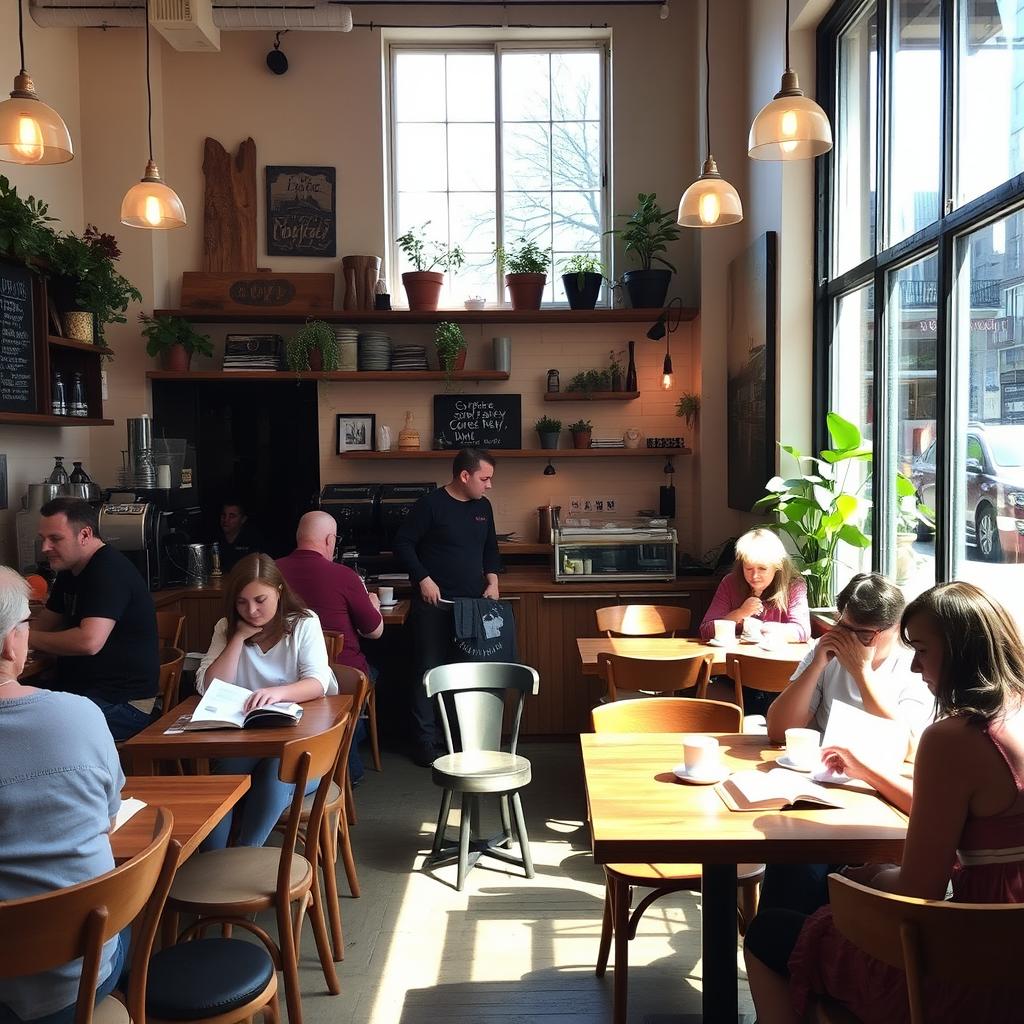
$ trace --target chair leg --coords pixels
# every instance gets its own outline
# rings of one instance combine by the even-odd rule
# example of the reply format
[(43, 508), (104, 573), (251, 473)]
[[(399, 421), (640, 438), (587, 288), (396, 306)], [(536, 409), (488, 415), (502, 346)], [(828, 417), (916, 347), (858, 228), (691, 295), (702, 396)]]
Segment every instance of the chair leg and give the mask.
[(279, 1024), (280, 1020), (280, 1013), (278, 995), (275, 991), (271, 998), (261, 1011), (262, 1015), (263, 1024)]
[(324, 915), (324, 911), (319, 889), (318, 879), (314, 876), (312, 880), (312, 890), (310, 894), (311, 899), (309, 913), (320, 963), (330, 994), (335, 995), (340, 994), (340, 984), (335, 970), (330, 940)]
[(340, 845), (340, 850), (351, 894), (355, 898), (360, 898), (360, 889), (350, 837), (349, 824), (342, 818), (338, 835), (338, 841)]
[(527, 878), (531, 879), (535, 877), (528, 837), (519, 793), (516, 791), (511, 794), (511, 801), (525, 874)]
[(502, 845), (506, 848), (510, 848), (513, 841), (513, 832), (510, 818), (509, 799), (508, 794), (501, 794), (499, 798), (499, 804), (502, 828), (503, 834), (505, 838)]
[(601, 934), (597, 961), (595, 971), (596, 977), (603, 977), (606, 971), (611, 944), (613, 928), (613, 887), (611, 881), (606, 874), (605, 881), (605, 893)]
[(442, 794), (442, 798), (434, 840), (430, 856), (431, 861), (437, 858), (440, 854), (446, 831), (452, 800), (452, 790), (445, 789)]
[(382, 772), (382, 765), (378, 740), (376, 709), (376, 695), (375, 688), (371, 686), (366, 705), (368, 717), (372, 762), (376, 771)]
[(329, 823), (325, 815), (321, 824), (320, 851), (319, 861), (324, 877), (325, 898), (330, 926), (333, 958), (337, 962), (344, 960), (344, 941), (336, 874)]
[(357, 815), (353, 792), (350, 778), (346, 771), (345, 788), (345, 812), (347, 821), (350, 825), (354, 825), (358, 823)]
[(739, 888), (738, 929), (741, 936), (745, 935), (746, 931), (757, 912), (760, 885), (757, 881), (744, 884)]
[(276, 906), (280, 959), (284, 981), (286, 1006), (289, 1024), (302, 1024), (302, 1006), (295, 941), (295, 935), (291, 913), (291, 908), (287, 901), (287, 897), (279, 894)]
[(613, 1024), (626, 1024), (627, 1014), (628, 982), (628, 931), (630, 904), (630, 887), (619, 879), (608, 878), (608, 884), (615, 887), (612, 901), (614, 956), (613, 987)]
[(462, 891), (468, 868), (468, 859), (470, 840), (472, 809), (475, 797), (467, 793), (462, 793), (460, 801), (460, 826), (457, 877), (457, 890)]

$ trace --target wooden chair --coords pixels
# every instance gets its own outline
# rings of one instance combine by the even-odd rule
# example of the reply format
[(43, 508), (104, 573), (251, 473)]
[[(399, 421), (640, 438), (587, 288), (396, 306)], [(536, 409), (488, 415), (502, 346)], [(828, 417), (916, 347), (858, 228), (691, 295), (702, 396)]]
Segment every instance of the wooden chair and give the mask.
[(691, 622), (691, 611), (687, 608), (664, 605), (629, 604), (603, 607), (596, 610), (597, 630), (608, 636), (673, 637), (684, 634), (689, 630)]
[(176, 706), (179, 701), (179, 689), (184, 657), (184, 652), (176, 646), (161, 647), (159, 654), (160, 660), (159, 685), (161, 710), (165, 712)]
[[(602, 931), (595, 974), (604, 977), (612, 943), (614, 939), (613, 1024), (625, 1024), (627, 1013), (628, 940), (634, 938), (642, 915), (653, 902), (665, 895), (680, 891), (701, 891), (701, 866), (697, 864), (608, 864), (604, 866), (606, 883)], [(619, 701), (598, 706), (592, 710), (592, 725), (596, 733), (653, 732), (662, 733), (701, 732), (739, 733), (742, 722), (742, 709), (732, 704), (698, 698), (655, 697), (647, 699)], [(737, 868), (737, 882), (740, 899), (738, 909), (741, 933), (756, 913), (758, 886), (764, 874), (764, 864), (739, 864)], [(631, 909), (634, 886), (650, 888), (635, 909)]]
[(786, 689), (794, 672), (800, 663), (799, 659), (783, 660), (764, 658), (754, 655), (728, 652), (726, 658), (726, 674), (734, 681), (735, 701), (739, 707), (743, 707), (743, 686), (772, 693), (779, 693)]
[[(376, 708), (376, 688), (371, 681), (364, 709), (368, 720), (371, 752), (374, 768), (378, 772), (382, 771), (382, 765), (379, 747)], [(324, 630), (324, 636), (328, 651), (329, 661), (333, 667), (336, 663), (337, 656), (343, 648), (344, 642), (344, 634), (338, 631)]]
[(661, 659), (638, 658), (604, 652), (600, 652), (597, 659), (599, 672), (605, 680), (607, 688), (607, 701), (612, 702), (622, 699), (630, 699), (649, 693), (663, 695), (676, 693), (683, 690), (695, 689), (695, 696), (704, 699), (711, 674), (714, 658), (712, 654), (684, 656), (679, 658)]
[[(911, 1024), (925, 1024), (929, 1020), (925, 996), (926, 979), (931, 978), (983, 988), (1010, 988), (1019, 991), (1024, 1000), (1024, 975), (1020, 967), (1019, 940), (1024, 925), (1024, 904), (972, 904), (914, 898), (886, 893), (833, 873), (828, 880), (833, 919), (838, 930), (852, 943), (871, 956), (905, 972)], [(816, 1000), (809, 1017), (813, 1020), (836, 1022), (859, 1022), (848, 1010), (833, 1000)]]
[(156, 612), (156, 618), (159, 643), (160, 648), (166, 647), (181, 648), (181, 643), (186, 617), (176, 612)]
[[(277, 968), (283, 971), (289, 1024), (302, 1024), (302, 1009), (298, 970), (298, 952), (304, 915), (308, 908), (320, 962), (330, 994), (340, 993), (320, 895), (317, 872), (324, 811), (342, 741), (351, 716), (347, 715), (318, 736), (294, 740), (285, 745), (280, 761), (279, 779), (296, 786), (281, 847), (231, 848), (193, 855), (178, 871), (168, 896), (165, 935), (176, 928), (176, 916), (183, 912), (199, 919), (180, 936), (188, 939), (214, 923), (247, 929), (264, 943)], [(306, 837), (301, 854), (296, 849), (303, 818), (304, 790), (309, 779), (320, 778), (306, 823)], [(251, 916), (267, 910), (275, 911), (278, 931), (277, 943)], [(291, 913), (293, 903), (297, 907), (294, 922)]]

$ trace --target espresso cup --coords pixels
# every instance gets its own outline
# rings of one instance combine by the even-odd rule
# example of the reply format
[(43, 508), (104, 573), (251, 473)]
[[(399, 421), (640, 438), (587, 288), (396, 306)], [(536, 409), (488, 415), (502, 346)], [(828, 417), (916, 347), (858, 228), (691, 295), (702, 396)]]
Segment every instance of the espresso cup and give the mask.
[(717, 643), (724, 644), (735, 642), (736, 637), (736, 625), (732, 620), (724, 619), (719, 620), (714, 620), (714, 638)]
[(785, 730), (786, 748), (786, 757), (794, 765), (804, 768), (812, 768), (817, 764), (820, 758), (820, 735), (817, 730), (805, 728), (791, 728)]
[(761, 639), (763, 623), (758, 619), (748, 616), (743, 619), (742, 628), (742, 638), (749, 642), (756, 642)]
[(391, 586), (378, 586), (378, 596), (381, 604), (386, 605), (394, 603), (394, 588)]
[(708, 776), (717, 774), (720, 770), (719, 749), (719, 743), (717, 739), (710, 736), (696, 734), (685, 736), (683, 741), (684, 753), (684, 764), (688, 774)]
[(777, 623), (761, 623), (760, 638), (760, 646), (764, 649), (769, 650), (773, 650), (782, 646), (784, 639), (781, 628), (781, 624)]

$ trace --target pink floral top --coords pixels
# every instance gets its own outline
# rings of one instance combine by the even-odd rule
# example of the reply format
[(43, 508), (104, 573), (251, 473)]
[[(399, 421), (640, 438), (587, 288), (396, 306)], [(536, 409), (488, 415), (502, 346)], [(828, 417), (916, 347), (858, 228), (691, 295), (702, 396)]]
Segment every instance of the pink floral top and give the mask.
[[(798, 640), (805, 643), (810, 637), (810, 621), (806, 585), (802, 579), (796, 579), (789, 590), (787, 609), (783, 612), (774, 605), (766, 604), (763, 612), (758, 618), (765, 622), (777, 622), (797, 625), (799, 634)], [(708, 640), (714, 636), (714, 620), (723, 618), (744, 603), (739, 583), (734, 573), (730, 572), (720, 583), (709, 608), (701, 623), (700, 632), (701, 639)], [(737, 632), (741, 627), (742, 623), (737, 623)]]

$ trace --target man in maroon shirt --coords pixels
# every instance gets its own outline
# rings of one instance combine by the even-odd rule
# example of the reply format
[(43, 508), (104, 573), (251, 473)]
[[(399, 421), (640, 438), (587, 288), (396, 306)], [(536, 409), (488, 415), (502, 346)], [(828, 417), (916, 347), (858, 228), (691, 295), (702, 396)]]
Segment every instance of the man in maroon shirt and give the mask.
[[(359, 638), (377, 639), (382, 635), (384, 625), (378, 597), (374, 594), (368, 594), (358, 574), (351, 569), (333, 561), (337, 527), (333, 516), (321, 511), (311, 511), (301, 517), (296, 534), (296, 549), (289, 555), (275, 561), (289, 587), (320, 617), (322, 629), (342, 632), (345, 641), (336, 662), (361, 670), (372, 680), (376, 677), (360, 647)], [(362, 727), (362, 722), (349, 759), (350, 773), (353, 783), (362, 778), (363, 768), (357, 749)]]

